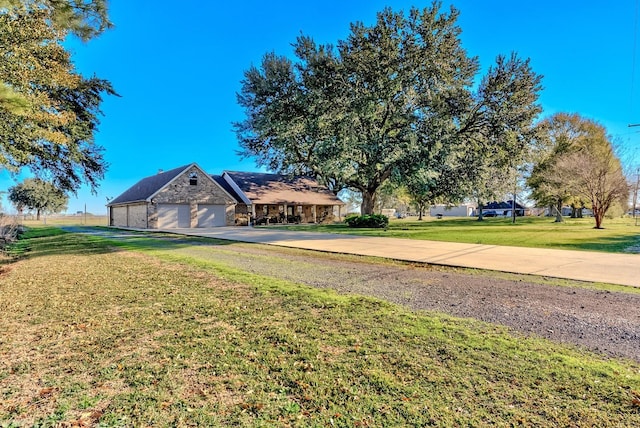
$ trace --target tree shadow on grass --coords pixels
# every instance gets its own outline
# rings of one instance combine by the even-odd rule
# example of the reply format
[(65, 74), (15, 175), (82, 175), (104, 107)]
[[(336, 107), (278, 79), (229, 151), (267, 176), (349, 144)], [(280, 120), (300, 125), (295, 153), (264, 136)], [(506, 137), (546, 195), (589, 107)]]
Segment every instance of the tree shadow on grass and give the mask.
[(191, 237), (162, 233), (155, 233), (125, 230), (96, 227), (77, 227), (45, 227), (30, 229), (16, 242), (5, 248), (6, 257), (0, 260), (0, 265), (9, 264), (22, 258), (29, 257), (76, 255), (95, 255), (111, 253), (115, 251), (138, 250), (168, 250), (182, 248), (195, 245), (209, 245), (213, 246), (234, 244), (233, 242), (216, 239)]
[(632, 236), (629, 235), (625, 236), (610, 236), (599, 238), (595, 240), (586, 241), (582, 241), (574, 243), (557, 244), (554, 248), (558, 248), (570, 250), (583, 250), (604, 252), (611, 253), (617, 253), (640, 254), (640, 235)]

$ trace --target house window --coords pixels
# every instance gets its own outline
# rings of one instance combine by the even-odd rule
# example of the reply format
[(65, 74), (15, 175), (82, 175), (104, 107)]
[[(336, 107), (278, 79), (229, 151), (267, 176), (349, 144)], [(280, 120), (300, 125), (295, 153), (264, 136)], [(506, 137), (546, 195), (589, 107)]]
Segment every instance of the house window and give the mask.
[(194, 186), (197, 185), (197, 179), (198, 181), (197, 173), (195, 172), (191, 172), (189, 176), (189, 184)]

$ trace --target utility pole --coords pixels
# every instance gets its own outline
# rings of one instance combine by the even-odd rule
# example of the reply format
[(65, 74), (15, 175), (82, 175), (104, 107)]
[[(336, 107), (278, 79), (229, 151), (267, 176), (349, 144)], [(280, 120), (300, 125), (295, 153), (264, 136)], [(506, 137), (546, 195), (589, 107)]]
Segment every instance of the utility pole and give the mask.
[[(636, 209), (638, 193), (639, 189), (640, 181), (640, 168), (637, 168), (636, 173), (636, 184), (634, 193), (633, 208), (633, 216), (635, 220), (635, 225), (638, 226), (638, 217), (636, 213)], [(640, 126), (640, 123), (636, 124), (629, 124), (628, 127), (636, 127)]]
[(638, 226), (638, 217), (636, 212), (637, 206), (638, 193), (640, 184), (640, 168), (637, 168), (636, 173), (636, 184), (633, 199), (633, 215), (635, 222), (635, 226)]

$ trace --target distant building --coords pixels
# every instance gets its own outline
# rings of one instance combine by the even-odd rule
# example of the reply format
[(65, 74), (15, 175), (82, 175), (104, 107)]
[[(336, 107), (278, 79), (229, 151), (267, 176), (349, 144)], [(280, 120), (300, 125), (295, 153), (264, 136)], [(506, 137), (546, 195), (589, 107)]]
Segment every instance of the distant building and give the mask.
[(435, 205), (430, 207), (429, 214), (432, 217), (441, 216), (464, 217), (468, 217), (473, 216), (476, 208), (475, 204), (462, 204), (454, 206), (450, 205)]
[[(490, 217), (511, 217), (514, 206), (512, 199), (507, 201), (497, 202), (492, 202), (483, 206), (483, 216)], [(522, 216), (529, 215), (530, 213), (528, 208), (516, 202), (515, 205), (516, 216)], [(480, 211), (476, 210), (475, 215), (478, 216)]]

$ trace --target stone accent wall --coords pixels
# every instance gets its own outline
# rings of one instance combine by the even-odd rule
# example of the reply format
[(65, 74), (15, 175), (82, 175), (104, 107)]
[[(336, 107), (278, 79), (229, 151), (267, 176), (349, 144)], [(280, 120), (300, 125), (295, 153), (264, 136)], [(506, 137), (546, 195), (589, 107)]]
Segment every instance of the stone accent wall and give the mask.
[[(148, 228), (158, 228), (158, 222), (157, 205), (161, 203), (166, 203), (189, 204), (191, 215), (191, 227), (197, 227), (198, 222), (197, 218), (198, 204), (205, 204), (226, 205), (226, 219), (227, 225), (234, 225), (235, 221), (235, 216), (234, 209), (236, 202), (221, 189), (211, 178), (196, 167), (192, 167), (179, 176), (172, 182), (161, 190), (158, 194), (153, 197), (152, 202), (149, 207)], [(197, 174), (197, 184), (194, 185), (190, 184), (190, 177), (192, 173)]]
[(225, 215), (226, 219), (226, 223), (228, 226), (235, 225), (236, 223), (235, 206), (231, 205), (227, 205)]
[(247, 226), (250, 219), (250, 213), (247, 204), (238, 203), (235, 207), (234, 214), (234, 224), (240, 226)]
[[(197, 168), (193, 167), (179, 176), (171, 183), (160, 191), (153, 199), (155, 203), (181, 203), (188, 204), (192, 202), (196, 202), (200, 204), (208, 204), (231, 205), (235, 203), (212, 179), (204, 174)], [(193, 172), (198, 173), (197, 184), (191, 186), (189, 176)]]

